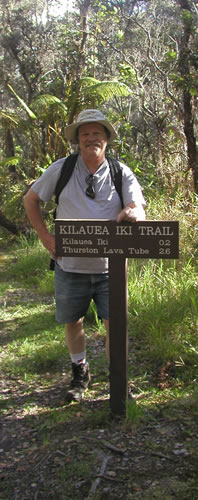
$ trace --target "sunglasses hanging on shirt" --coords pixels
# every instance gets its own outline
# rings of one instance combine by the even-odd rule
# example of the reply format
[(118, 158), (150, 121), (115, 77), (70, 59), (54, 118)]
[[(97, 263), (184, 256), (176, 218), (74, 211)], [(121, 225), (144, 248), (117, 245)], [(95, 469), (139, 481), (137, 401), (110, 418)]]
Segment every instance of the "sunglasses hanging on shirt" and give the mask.
[(86, 182), (88, 186), (85, 192), (87, 196), (88, 197), (92, 199), (96, 198), (95, 197), (95, 193), (94, 182), (93, 174), (89, 174), (85, 179)]

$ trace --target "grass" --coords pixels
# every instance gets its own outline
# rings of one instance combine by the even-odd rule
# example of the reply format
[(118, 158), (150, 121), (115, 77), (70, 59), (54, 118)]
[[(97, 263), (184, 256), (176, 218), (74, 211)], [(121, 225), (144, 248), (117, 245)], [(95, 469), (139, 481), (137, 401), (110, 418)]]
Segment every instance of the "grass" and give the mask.
[[(197, 382), (198, 372), (198, 342), (197, 338), (198, 314), (198, 240), (197, 223), (198, 207), (197, 200), (182, 206), (180, 198), (174, 201), (165, 199), (162, 196), (149, 201), (147, 212), (151, 219), (165, 219), (180, 220), (180, 257), (179, 261), (169, 260), (129, 260), (128, 285), (129, 304), (128, 308), (129, 340), (137, 346), (136, 358), (145, 360), (145, 372), (154, 371), (162, 364), (170, 361), (174, 367), (174, 375), (180, 384)], [(54, 283), (54, 273), (49, 270), (49, 258), (48, 254), (32, 232), (30, 240), (19, 238), (16, 243), (2, 269), (0, 291), (4, 298), (2, 318), (4, 321), (7, 344), (2, 364), (4, 369), (30, 379), (42, 373), (44, 375), (48, 370), (55, 371), (67, 364), (68, 354), (65, 344), (63, 327), (55, 323)], [(104, 327), (97, 319), (95, 307), (92, 302), (86, 320), (87, 338), (92, 338), (95, 330), (99, 336), (104, 337)], [(129, 377), (139, 376), (139, 369), (131, 365), (129, 360)], [(104, 364), (104, 352), (103, 358), (97, 357), (92, 362), (92, 368), (98, 370), (98, 365)]]
[[(180, 221), (180, 257), (179, 261), (165, 260), (129, 260), (128, 279), (129, 382), (134, 398), (127, 403), (126, 418), (120, 421), (111, 417), (108, 396), (108, 368), (105, 356), (105, 327), (98, 321), (95, 308), (92, 302), (85, 321), (88, 357), (92, 375), (92, 384), (83, 403), (66, 405), (63, 395), (70, 371), (70, 360), (65, 341), (64, 328), (55, 322), (54, 273), (49, 271), (49, 256), (33, 234), (29, 242), (20, 238), (0, 262), (0, 292), (2, 300), (1, 369), (7, 382), (0, 396), (1, 411), (7, 425), (11, 421), (14, 446), (6, 455), (7, 460), (13, 454), (15, 462), (10, 474), (5, 477), (5, 499), (20, 496), (46, 498), (85, 498), (96, 478), (105, 455), (111, 453), (110, 472), (116, 470), (116, 476), (105, 479), (94, 493), (94, 498), (105, 498), (105, 488), (113, 489), (112, 498), (123, 497), (123, 487), (127, 500), (139, 498), (170, 498), (172, 490), (176, 498), (197, 498), (197, 448), (195, 424), (198, 416), (198, 393), (197, 389), (198, 371), (198, 264), (197, 201), (182, 205), (181, 199), (169, 200), (162, 196), (149, 201), (147, 212), (151, 219), (172, 219)], [(174, 447), (180, 443), (190, 454), (185, 458), (181, 470), (181, 459), (172, 475), (172, 462), (164, 459), (164, 454), (172, 460)], [(105, 448), (105, 444), (128, 450), (126, 456)], [(163, 470), (157, 471), (161, 455), (163, 460)], [(145, 490), (145, 479), (153, 482)], [(131, 462), (127, 462), (127, 454), (131, 455)], [(187, 481), (184, 474), (190, 475)]]
[(150, 261), (151, 262), (139, 265), (135, 262), (130, 266), (129, 273), (129, 324), (132, 330), (134, 336), (139, 337), (144, 331), (144, 338), (150, 350), (150, 357), (157, 358), (163, 360), (171, 359), (175, 360), (182, 356), (186, 359), (188, 353), (187, 344), (192, 345), (196, 354), (197, 340), (195, 333), (197, 331), (198, 303), (198, 289), (195, 276), (196, 268), (194, 269), (192, 263), (186, 263), (186, 266), (177, 268), (175, 263), (160, 262)]
[(154, 362), (158, 361), (163, 362), (170, 360), (177, 364), (182, 360), (183, 366), (183, 371), (188, 370), (189, 365), (194, 368), (194, 373), (197, 378), (198, 359), (197, 354), (198, 302), (198, 229), (197, 225), (198, 205), (197, 198), (194, 199), (192, 204), (188, 201), (182, 203), (182, 199), (171, 200), (168, 206), (162, 195), (158, 200), (150, 201), (147, 211), (152, 219), (179, 220), (180, 230), (180, 257), (178, 261), (160, 260), (141, 261), (131, 260), (129, 264), (129, 329), (135, 339), (144, 339), (148, 357)]
[(50, 258), (48, 253), (37, 238), (33, 232), (28, 240), (21, 235), (18, 239), (12, 250), (12, 258), (8, 270), (7, 268), (8, 277), (17, 284), (22, 284), (23, 287), (34, 290), (39, 291), (39, 294), (44, 294), (53, 295), (54, 291), (54, 273), (49, 271)]

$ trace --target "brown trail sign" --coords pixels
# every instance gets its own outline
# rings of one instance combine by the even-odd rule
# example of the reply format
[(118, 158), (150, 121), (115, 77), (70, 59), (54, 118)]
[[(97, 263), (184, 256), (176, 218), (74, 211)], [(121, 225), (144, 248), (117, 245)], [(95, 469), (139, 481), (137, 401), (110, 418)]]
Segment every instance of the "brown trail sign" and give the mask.
[(110, 347), (110, 405), (113, 413), (119, 415), (126, 415), (126, 404), (128, 396), (128, 363), (127, 300), (127, 258), (177, 259), (179, 255), (179, 223), (175, 221), (145, 221), (132, 223), (125, 221), (119, 224), (111, 220), (55, 220), (56, 255), (60, 257), (109, 257), (109, 313)]

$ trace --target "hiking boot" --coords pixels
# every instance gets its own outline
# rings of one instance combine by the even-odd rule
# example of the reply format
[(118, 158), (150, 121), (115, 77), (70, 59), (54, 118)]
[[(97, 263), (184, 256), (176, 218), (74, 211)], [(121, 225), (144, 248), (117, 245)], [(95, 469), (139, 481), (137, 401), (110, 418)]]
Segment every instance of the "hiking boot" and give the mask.
[(84, 395), (84, 393), (88, 386), (90, 382), (91, 378), (89, 370), (89, 366), (88, 363), (82, 364), (84, 363), (78, 364), (72, 363), (72, 371), (73, 377), (71, 381), (70, 388), (67, 393), (66, 398), (67, 401), (69, 402), (73, 401), (80, 402)]

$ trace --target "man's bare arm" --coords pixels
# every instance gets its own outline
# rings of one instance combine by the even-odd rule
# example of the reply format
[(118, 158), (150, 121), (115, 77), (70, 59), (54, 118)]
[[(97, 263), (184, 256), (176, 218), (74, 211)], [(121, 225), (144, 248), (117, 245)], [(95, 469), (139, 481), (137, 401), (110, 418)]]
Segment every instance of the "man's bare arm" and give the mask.
[(40, 240), (41, 240), (46, 249), (48, 250), (51, 256), (55, 259), (55, 237), (50, 234), (45, 224), (44, 224), (40, 209), (40, 203), (41, 201), (38, 195), (30, 188), (26, 195), (24, 197), (24, 205), (26, 212), (28, 218), (32, 226), (36, 231)]

